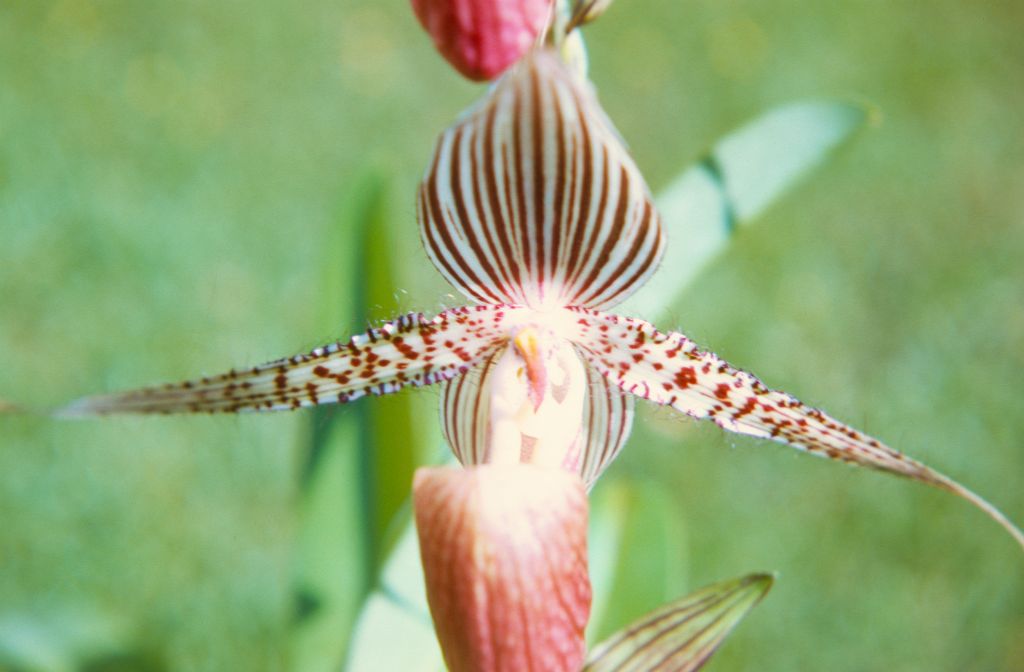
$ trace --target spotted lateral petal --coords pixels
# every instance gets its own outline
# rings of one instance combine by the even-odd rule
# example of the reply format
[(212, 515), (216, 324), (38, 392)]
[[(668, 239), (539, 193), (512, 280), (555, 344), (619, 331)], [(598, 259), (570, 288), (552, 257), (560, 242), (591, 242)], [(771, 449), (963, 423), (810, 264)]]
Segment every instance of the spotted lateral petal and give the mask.
[(652, 670), (679, 672), (694, 672), (703, 666), (730, 632), (768, 592), (773, 582), (772, 575), (756, 574), (709, 586), (652, 612), (597, 646), (591, 652), (582, 672), (648, 672)]
[(590, 85), (565, 67), (553, 52), (535, 51), (501, 80), (483, 104), (442, 135), (418, 196), (418, 217), (425, 249), (438, 269), (453, 285), (475, 301), (535, 306), (579, 305), (599, 308), (621, 302), (648, 278), (663, 253), (664, 235), (646, 184), (596, 100)]
[(725, 430), (775, 440), (814, 454), (903, 476), (941, 488), (968, 500), (998, 522), (1024, 547), (1024, 536), (1003, 514), (977, 495), (945, 476), (783, 392), (770, 389), (750, 373), (734, 368), (711, 352), (703, 351), (681, 333), (661, 333), (648, 322), (573, 307), (576, 318), (574, 340), (593, 366), (624, 390), (659, 404), (669, 405), (695, 418), (711, 420)]
[(110, 395), (82, 398), (61, 411), (66, 416), (123, 413), (203, 413), (290, 409), (326, 403), (345, 403), (369, 394), (379, 395), (394, 392), (406, 386), (422, 386), (450, 379), (468, 370), (475, 362), (488, 355), (503, 338), (505, 321), (521, 309), (490, 305), (450, 309), (429, 320), (420, 314), (410, 314), (342, 342), (314, 349), (310, 353), (274, 361), (263, 365), (188, 382), (148, 388)]
[[(587, 386), (580, 433), (565, 466), (579, 474), (587, 487), (591, 487), (598, 477), (619, 453), (630, 433), (633, 416), (633, 399), (591, 367), (586, 366)], [(487, 444), (489, 437), (490, 396), (488, 385), (492, 373), (501, 353), (496, 351), (476, 364), (464, 375), (443, 384), (441, 404), (441, 418), (444, 435), (459, 461), (465, 465), (483, 464), (487, 459)]]

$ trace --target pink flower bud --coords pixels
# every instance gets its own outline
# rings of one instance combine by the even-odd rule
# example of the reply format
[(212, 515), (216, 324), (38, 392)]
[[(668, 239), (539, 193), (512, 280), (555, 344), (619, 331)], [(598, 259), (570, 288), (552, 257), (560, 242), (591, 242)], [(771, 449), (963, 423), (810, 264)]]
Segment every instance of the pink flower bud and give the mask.
[(578, 672), (584, 660), (584, 629), (589, 615), (591, 592), (587, 571), (586, 534), (588, 511), (584, 485), (577, 475), (558, 469), (519, 464), (515, 465), (481, 465), (465, 469), (448, 467), (418, 469), (414, 479), (414, 506), (429, 604), (445, 660), (451, 672)]
[(553, 0), (412, 0), (413, 9), (423, 26), (432, 37), (439, 51), (460, 73), (472, 80), (489, 80), (495, 78), (527, 52), (545, 29), (551, 17)]

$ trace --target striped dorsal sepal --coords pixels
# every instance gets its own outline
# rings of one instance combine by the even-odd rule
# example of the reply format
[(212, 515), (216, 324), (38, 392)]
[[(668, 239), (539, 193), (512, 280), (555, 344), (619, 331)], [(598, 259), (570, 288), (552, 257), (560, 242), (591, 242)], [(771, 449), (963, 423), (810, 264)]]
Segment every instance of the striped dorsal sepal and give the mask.
[(658, 404), (668, 405), (695, 418), (709, 419), (725, 430), (778, 441), (819, 456), (908, 477), (953, 493), (969, 501), (998, 522), (1024, 547), (1024, 536), (1003, 514), (973, 492), (921, 463), (781, 391), (772, 390), (750, 373), (735, 368), (711, 352), (703, 351), (681, 333), (662, 333), (645, 321), (576, 307), (575, 333), (571, 336), (592, 366), (623, 390)]
[(554, 53), (542, 50), (532, 53), (500, 80), (484, 102), (442, 135), (418, 196), (418, 217), (425, 249), (437, 268), (457, 288), (475, 301), (546, 307), (573, 305), (603, 308), (622, 301), (650, 277), (665, 247), (662, 226), (645, 182), (595, 98), (591, 86), (567, 68)]
[(422, 386), (450, 379), (468, 370), (472, 365), (492, 352), (504, 338), (506, 320), (522, 310), (499, 305), (456, 307), (431, 319), (419, 314), (410, 314), (358, 335), (345, 342), (334, 343), (302, 354), (247, 369), (234, 370), (224, 374), (181, 383), (158, 386), (109, 395), (88, 397), (73, 402), (61, 412), (66, 416), (124, 413), (233, 413), (246, 411), (285, 410), (327, 403), (345, 403), (369, 394), (376, 395), (388, 394), (407, 386)]

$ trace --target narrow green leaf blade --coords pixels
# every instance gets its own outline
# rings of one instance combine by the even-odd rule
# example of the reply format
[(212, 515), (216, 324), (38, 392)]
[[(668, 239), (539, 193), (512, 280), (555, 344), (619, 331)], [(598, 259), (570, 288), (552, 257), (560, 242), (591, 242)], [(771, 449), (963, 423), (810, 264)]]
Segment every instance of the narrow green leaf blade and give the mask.
[(759, 214), (811, 169), (821, 163), (834, 148), (869, 121), (872, 115), (872, 109), (858, 104), (823, 100), (792, 103), (772, 110), (721, 140), (701, 166), (713, 173), (716, 168), (736, 217), (743, 222)]
[(607, 636), (620, 626), (623, 620), (641, 616), (653, 605), (663, 602), (667, 596), (678, 595), (687, 583), (687, 540), (685, 526), (677, 508), (664, 489), (655, 483), (638, 483), (625, 479), (604, 480), (591, 494), (589, 550), (593, 600), (588, 636), (591, 641)]
[(363, 496), (358, 487), (352, 487), (360, 470), (359, 440), (361, 420), (358, 413), (338, 413), (333, 416), (323, 415), (318, 419), (326, 425), (318, 433), (318, 459), (315, 467), (307, 477), (300, 504), (299, 541), (297, 557), (297, 611), (290, 637), (290, 668), (299, 672), (326, 672), (336, 670), (345, 653), (347, 640), (371, 580), (373, 569), (367, 547), (367, 527), (363, 511)]
[(383, 669), (413, 672), (441, 672), (445, 669), (441, 652), (435, 634), (427, 602), (417, 536), (409, 515), (407, 511), (400, 517), (405, 519), (403, 531), (381, 572), (379, 585), (365, 602), (353, 635), (348, 662), (345, 668), (348, 672), (372, 672)]
[[(336, 670), (345, 655), (349, 635), (372, 584), (376, 549), (375, 528), (366, 512), (372, 507), (373, 482), (365, 476), (373, 467), (367, 435), (370, 411), (366, 407), (341, 408), (335, 406), (315, 408), (311, 414), (300, 493), (299, 540), (296, 558), (296, 614), (290, 637), (290, 668), (299, 672), (326, 672)], [(379, 210), (380, 182), (374, 175), (366, 175), (344, 190), (329, 240), (325, 244), (320, 294), (318, 322), (323, 333), (338, 336), (340, 330), (365, 326), (368, 297), (359, 275), (366, 229), (370, 228), (375, 212)]]
[[(408, 499), (414, 470), (426, 452), (439, 442), (436, 399), (428, 395), (406, 393), (375, 399), (364, 411), (366, 421), (362, 449), (365, 453), (369, 497), (365, 514), (371, 521), (370, 529), (374, 561), (379, 567), (386, 559), (388, 549), (386, 543), (393, 519)], [(394, 288), (408, 285), (406, 279), (401, 277), (396, 252), (396, 242), (391, 236), (389, 190), (384, 178), (376, 178), (367, 182), (361, 190), (366, 200), (359, 216), (361, 227), (361, 251), (356, 265), (363, 320), (390, 319), (407, 311), (407, 307), (400, 305)]]
[(748, 576), (711, 585), (656, 610), (592, 649), (582, 672), (648, 672), (655, 669), (670, 672), (690, 672), (700, 669), (734, 627), (767, 593), (773, 582), (773, 576), (765, 574), (753, 574)]
[(0, 670), (15, 672), (90, 670), (131, 670), (141, 672), (154, 672), (167, 669), (166, 663), (157, 652), (149, 649), (124, 619), (95, 606), (83, 604), (60, 604), (52, 606), (0, 613)]
[(813, 100), (789, 104), (773, 109), (720, 140), (706, 156), (688, 169), (657, 197), (657, 204), (662, 214), (669, 241), (660, 268), (646, 285), (625, 304), (625, 312), (656, 318), (728, 242), (739, 227), (748, 224), (814, 168), (822, 164), (831, 152), (865, 126), (876, 114), (869, 106), (841, 101)]

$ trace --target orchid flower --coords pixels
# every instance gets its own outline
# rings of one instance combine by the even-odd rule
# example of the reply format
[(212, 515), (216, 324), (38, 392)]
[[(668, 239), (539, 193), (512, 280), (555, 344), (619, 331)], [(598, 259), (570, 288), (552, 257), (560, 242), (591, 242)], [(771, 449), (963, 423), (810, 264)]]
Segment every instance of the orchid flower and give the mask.
[(441, 412), (444, 434), (463, 465), (533, 463), (576, 471), (589, 488), (622, 448), (631, 430), (634, 396), (671, 407), (694, 418), (710, 420), (727, 431), (778, 441), (815, 455), (900, 475), (941, 488), (968, 500), (997, 521), (1024, 547), (1024, 535), (991, 504), (947, 477), (731, 365), (679, 333), (661, 331), (646, 321), (606, 312), (638, 289), (656, 268), (666, 242), (659, 217), (642, 176), (582, 76), (566, 67), (554, 52), (537, 49), (506, 74), (480, 104), (442, 134), (418, 194), (417, 211), (424, 248), (439, 271), (473, 303), (434, 315), (408, 314), (350, 339), (263, 365), (188, 382), (81, 399), (64, 408), (64, 414), (236, 412), (291, 409), (396, 392), (405, 387), (442, 383)]

